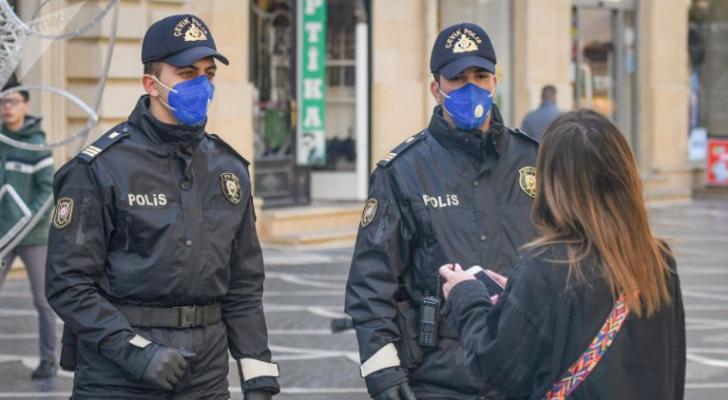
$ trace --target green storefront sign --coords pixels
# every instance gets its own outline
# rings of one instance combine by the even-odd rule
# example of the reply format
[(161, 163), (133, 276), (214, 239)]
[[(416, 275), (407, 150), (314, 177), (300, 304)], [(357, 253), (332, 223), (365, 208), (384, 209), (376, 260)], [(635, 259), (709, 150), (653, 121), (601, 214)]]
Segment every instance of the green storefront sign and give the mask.
[(298, 46), (297, 61), (298, 93), (297, 134), (297, 164), (302, 165), (323, 165), (326, 161), (325, 120), (326, 90), (326, 43), (327, 21), (327, 0), (298, 0), (297, 5), (298, 18), (297, 23)]

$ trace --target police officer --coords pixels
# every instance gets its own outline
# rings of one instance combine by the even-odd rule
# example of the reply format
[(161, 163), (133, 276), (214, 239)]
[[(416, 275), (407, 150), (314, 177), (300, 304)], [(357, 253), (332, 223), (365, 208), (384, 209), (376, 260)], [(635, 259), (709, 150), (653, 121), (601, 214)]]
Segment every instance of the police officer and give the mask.
[(58, 171), (54, 183), (55, 208), (50, 234), (47, 270), (47, 293), (49, 302), (65, 322), (62, 366), (75, 368), (73, 399), (228, 399), (228, 349), (237, 363), (245, 399), (269, 399), (279, 391), (277, 366), (271, 362), (262, 303), (264, 268), (257, 236), (247, 161), (217, 136), (205, 133), (206, 113), (214, 92), (215, 59), (227, 65), (229, 61), (217, 51), (212, 35), (205, 23), (194, 15), (172, 15), (150, 26), (143, 41), (144, 88), (148, 94), (141, 97), (127, 121), (109, 130)]
[(354, 321), (362, 363), (361, 370), (370, 395), (376, 400), (413, 399), (496, 399), (501, 397), (477, 380), (468, 369), (464, 352), (457, 342), (457, 333), (440, 318), (439, 304), (443, 301), (437, 268), (450, 261), (466, 266), (479, 265), (507, 275), (513, 270), (519, 246), (535, 237), (535, 229), (529, 218), (529, 209), (535, 193), (535, 165), (538, 143), (524, 133), (505, 127), (498, 109), (493, 103), (497, 85), (495, 52), (485, 31), (477, 25), (465, 23), (445, 28), (437, 37), (431, 55), (430, 67), (434, 77), (430, 90), (438, 103), (427, 129), (407, 139), (379, 162), (371, 178), (370, 193), (363, 212), (346, 291), (346, 311)]

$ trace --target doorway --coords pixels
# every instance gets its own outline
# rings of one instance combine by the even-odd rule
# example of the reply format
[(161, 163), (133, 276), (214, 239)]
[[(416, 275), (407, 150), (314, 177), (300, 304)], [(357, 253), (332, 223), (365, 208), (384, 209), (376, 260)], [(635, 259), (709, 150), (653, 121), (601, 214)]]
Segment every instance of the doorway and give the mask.
[[(264, 199), (266, 208), (307, 205), (313, 201), (358, 201), (366, 198), (368, 184), (369, 118), (369, 46), (368, 19), (369, 1), (333, 0), (318, 1), (304, 0), (255, 0), (251, 3), (251, 22), (250, 79), (254, 85), (255, 195)], [(316, 21), (303, 22), (303, 13), (323, 6), (323, 11), (316, 11)], [(324, 31), (312, 30), (312, 26), (325, 20)], [(307, 130), (314, 121), (317, 129)], [(319, 42), (318, 37), (326, 38), (324, 43)]]
[(637, 44), (636, 9), (636, 0), (613, 0), (609, 1), (589, 0), (574, 0), (572, 10), (572, 84), (575, 107), (591, 108), (610, 118), (620, 129), (626, 137), (635, 154), (639, 158), (637, 82), (637, 69), (636, 48)]
[(369, 46), (367, 1), (327, 0), (327, 36), (325, 65), (326, 69), (325, 120), (325, 162), (312, 165), (311, 178), (311, 198), (316, 201), (363, 201), (367, 195), (369, 167), (368, 162), (369, 135), (368, 128), (368, 110), (369, 88), (368, 82)]

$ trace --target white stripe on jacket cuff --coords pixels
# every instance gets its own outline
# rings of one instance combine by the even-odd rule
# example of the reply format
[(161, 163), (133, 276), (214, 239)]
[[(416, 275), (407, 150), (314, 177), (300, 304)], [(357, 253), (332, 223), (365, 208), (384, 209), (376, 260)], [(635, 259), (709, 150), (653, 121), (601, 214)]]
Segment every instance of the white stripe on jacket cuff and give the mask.
[(278, 377), (279, 373), (278, 364), (274, 363), (270, 363), (250, 358), (245, 358), (238, 360), (241, 370), (243, 380), (248, 381), (263, 376)]
[(140, 348), (145, 349), (149, 344), (150, 346), (151, 342), (145, 338), (139, 335), (135, 335), (132, 339), (129, 340), (129, 343), (134, 346)]
[(373, 373), (383, 369), (400, 366), (400, 361), (397, 350), (393, 343), (389, 343), (383, 347), (362, 364), (360, 368), (361, 376), (364, 378)]

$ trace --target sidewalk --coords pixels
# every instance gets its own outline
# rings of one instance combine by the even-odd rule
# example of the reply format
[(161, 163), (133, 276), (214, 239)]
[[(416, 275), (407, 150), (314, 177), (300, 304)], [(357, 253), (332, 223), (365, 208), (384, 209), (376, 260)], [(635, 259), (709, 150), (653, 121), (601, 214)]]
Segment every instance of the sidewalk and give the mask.
[[(331, 318), (342, 316), (344, 288), (352, 249), (338, 249), (300, 252), (269, 250), (265, 252), (267, 275), (264, 302), (274, 360), (280, 364), (282, 393), (276, 400), (363, 400), (368, 398), (358, 371), (358, 357), (355, 337), (352, 332), (332, 334), (328, 330)], [(711, 196), (686, 205), (659, 207), (650, 210), (652, 225), (658, 234), (668, 239), (677, 256), (687, 314), (688, 343), (687, 400), (714, 400), (727, 398), (728, 382), (728, 198)], [(27, 283), (24, 279), (8, 280), (0, 295), (0, 399), (68, 399), (72, 385), (72, 375), (65, 372), (51, 381), (34, 383), (29, 380), (30, 373), (37, 363), (37, 342), (36, 319)], [(230, 380), (232, 399), (242, 399), (235, 367), (231, 364)]]

